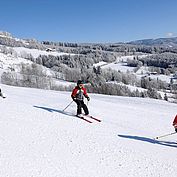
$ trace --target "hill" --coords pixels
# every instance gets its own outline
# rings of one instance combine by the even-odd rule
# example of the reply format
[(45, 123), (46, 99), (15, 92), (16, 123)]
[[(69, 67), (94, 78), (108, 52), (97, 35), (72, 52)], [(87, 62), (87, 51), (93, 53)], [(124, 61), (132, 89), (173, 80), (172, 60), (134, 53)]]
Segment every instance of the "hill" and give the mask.
[(116, 96), (109, 96), (94, 94), (90, 94), (91, 100), (88, 105), (91, 114), (102, 119), (102, 123), (94, 121), (90, 124), (71, 115), (76, 112), (76, 107), (74, 103), (67, 109), (65, 113), (61, 111), (71, 102), (70, 92), (54, 91), (26, 88), (15, 87), (2, 85), (2, 89), (8, 97), (0, 100), (0, 110), (1, 114), (0, 119), (0, 176), (19, 177), (26, 177), (30, 176), (37, 177), (88, 177), (92, 176), (97, 177), (115, 177), (119, 176), (124, 177), (137, 177), (141, 176), (156, 177), (158, 176), (163, 177), (176, 177), (177, 135), (168, 136), (157, 141), (152, 138), (168, 133), (173, 132), (172, 122), (176, 112), (176, 105), (164, 101), (145, 98), (132, 98)]
[[(164, 99), (165, 94), (168, 101), (176, 102), (176, 94), (175, 96), (177, 85), (176, 75), (177, 69), (177, 47), (167, 47), (162, 45), (158, 46), (154, 45), (150, 46), (121, 43), (109, 44), (68, 43), (44, 41), (40, 42), (34, 39), (20, 39), (13, 37), (10, 33), (4, 32), (0, 32), (0, 75), (1, 83), (16, 86), (31, 87), (45, 89), (65, 91), (71, 91), (72, 84), (81, 79), (87, 84), (88, 89), (92, 92), (112, 95), (125, 96), (147, 97), (159, 99)], [(167, 43), (171, 42), (166, 39)], [(171, 41), (175, 41), (175, 39), (171, 39)], [(163, 39), (157, 39), (158, 41)]]
[(176, 47), (177, 45), (177, 37), (174, 37), (170, 38), (166, 38), (150, 39), (146, 39), (134, 41), (128, 43), (128, 44), (141, 45), (148, 45), (152, 46), (155, 45), (159, 45), (169, 47), (169, 46), (174, 47)]

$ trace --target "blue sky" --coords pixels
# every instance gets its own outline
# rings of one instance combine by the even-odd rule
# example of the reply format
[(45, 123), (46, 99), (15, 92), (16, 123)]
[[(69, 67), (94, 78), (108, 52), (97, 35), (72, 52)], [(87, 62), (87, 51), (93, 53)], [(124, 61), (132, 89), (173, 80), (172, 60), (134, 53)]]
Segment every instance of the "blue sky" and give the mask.
[(34, 38), (40, 41), (47, 40), (51, 41), (72, 42), (124, 42), (141, 39), (177, 36), (177, 0), (102, 0), (30, 0), (0, 0), (0, 31), (5, 31), (9, 32), (14, 36), (20, 38)]

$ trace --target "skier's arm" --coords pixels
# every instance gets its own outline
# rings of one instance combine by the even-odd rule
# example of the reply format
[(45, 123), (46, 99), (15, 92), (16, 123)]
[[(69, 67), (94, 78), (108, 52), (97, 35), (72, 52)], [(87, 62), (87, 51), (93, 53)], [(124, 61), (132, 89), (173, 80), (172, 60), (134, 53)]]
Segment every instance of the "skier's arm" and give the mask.
[(84, 92), (85, 93), (83, 93), (85, 97), (86, 97), (88, 101), (90, 101), (90, 97), (89, 97), (87, 92), (85, 88), (83, 88)]
[(173, 124), (174, 127), (176, 132), (177, 132), (177, 124)]
[(173, 126), (174, 126), (176, 133), (177, 131), (177, 114), (173, 122)]
[(173, 122), (173, 126), (177, 125), (177, 114)]
[(76, 98), (77, 89), (75, 87), (72, 92), (71, 97), (73, 100), (74, 102)]

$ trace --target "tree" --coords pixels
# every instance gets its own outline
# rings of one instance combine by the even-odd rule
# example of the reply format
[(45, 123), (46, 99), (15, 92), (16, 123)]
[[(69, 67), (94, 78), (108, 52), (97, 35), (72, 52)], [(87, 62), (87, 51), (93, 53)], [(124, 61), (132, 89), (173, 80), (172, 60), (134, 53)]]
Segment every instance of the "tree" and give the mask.
[(148, 89), (147, 93), (150, 98), (161, 99), (161, 96), (162, 95), (158, 94), (157, 90), (156, 90), (153, 88), (148, 88)]

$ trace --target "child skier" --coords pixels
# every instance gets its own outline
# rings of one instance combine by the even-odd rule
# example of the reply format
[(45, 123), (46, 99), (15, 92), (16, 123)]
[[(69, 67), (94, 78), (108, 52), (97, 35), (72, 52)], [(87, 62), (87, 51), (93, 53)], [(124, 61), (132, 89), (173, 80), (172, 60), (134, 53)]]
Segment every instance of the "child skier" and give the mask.
[(88, 109), (85, 103), (84, 102), (84, 97), (86, 97), (89, 102), (90, 100), (90, 99), (87, 93), (86, 88), (84, 88), (83, 82), (80, 80), (77, 81), (77, 85), (73, 90), (71, 96), (74, 102), (75, 101), (77, 105), (77, 115), (83, 114), (82, 113), (82, 109), (81, 111), (82, 107), (85, 113), (85, 115), (88, 115), (89, 113)]
[(2, 92), (0, 87), (0, 95), (2, 98), (6, 98)]
[(174, 126), (176, 133), (177, 131), (177, 114), (173, 122), (173, 126)]

